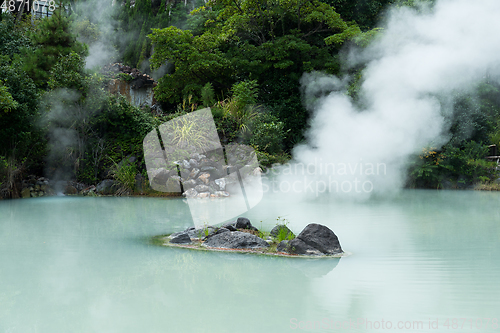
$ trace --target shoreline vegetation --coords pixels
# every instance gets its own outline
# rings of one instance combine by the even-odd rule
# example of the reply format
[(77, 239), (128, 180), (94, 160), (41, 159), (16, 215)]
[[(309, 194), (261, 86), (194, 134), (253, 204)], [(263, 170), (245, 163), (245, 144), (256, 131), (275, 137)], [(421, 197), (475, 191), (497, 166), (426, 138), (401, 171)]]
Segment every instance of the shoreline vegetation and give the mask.
[[(392, 0), (347, 1), (343, 0), (314, 0), (303, 4), (299, 12), (294, 2), (276, 1), (264, 9), (261, 3), (244, 1), (244, 6), (225, 0), (171, 2), (144, 0), (110, 2), (93, 0), (72, 1), (56, 0), (53, 16), (37, 19), (26, 13), (0, 13), (0, 199), (26, 198), (61, 194), (170, 197), (175, 195), (150, 190), (142, 140), (164, 123), (204, 108), (210, 108), (220, 142), (224, 146), (235, 143), (253, 147), (262, 170), (291, 161), (293, 148), (307, 143), (306, 134), (311, 127), (311, 106), (333, 91), (326, 85), (313, 94), (306, 94), (305, 79), (345, 78), (345, 96), (362, 109), (366, 62), (352, 68), (342, 62), (346, 50), (352, 47), (363, 49), (385, 33), (381, 25), (390, 6), (421, 10), (414, 1)], [(500, 145), (500, 84), (486, 77), (484, 81), (472, 83), (468, 93), (457, 93), (451, 101), (436, 99), (447, 109), (449, 129), (446, 143), (436, 146), (417, 147), (413, 155), (406, 156), (406, 188), (500, 190), (496, 147)], [(103, 44), (110, 45), (109, 57), (94, 53)], [(371, 141), (367, 139), (360, 145), (368, 147)], [(434, 1), (424, 0), (431, 8)], [(375, 168), (372, 172), (384, 172)]]
[[(89, 196), (93, 197), (106, 196), (114, 196), (121, 197), (125, 196), (132, 197), (154, 197), (177, 198), (185, 198), (186, 196), (179, 192), (160, 192), (152, 189), (145, 178), (141, 177), (136, 177), (134, 186), (125, 186), (118, 181), (110, 179), (106, 179), (95, 185), (88, 185), (74, 181), (52, 181), (47, 178), (31, 175), (21, 181), (17, 198), (45, 197), (56, 196)], [(406, 186), (407, 189), (423, 189), (446, 190), (464, 190), (487, 191), (500, 191), (500, 183), (491, 181), (481, 183), (469, 184), (462, 182), (446, 181), (434, 188), (422, 187), (412, 187)], [(204, 199), (215, 199), (208, 196)], [(0, 200), (8, 198), (0, 196)]]

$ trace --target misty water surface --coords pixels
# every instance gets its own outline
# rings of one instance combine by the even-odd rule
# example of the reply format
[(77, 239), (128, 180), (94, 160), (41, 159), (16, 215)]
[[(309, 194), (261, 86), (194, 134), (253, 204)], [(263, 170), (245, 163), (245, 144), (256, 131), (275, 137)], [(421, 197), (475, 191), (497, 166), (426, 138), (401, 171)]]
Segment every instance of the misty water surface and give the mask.
[[(245, 254), (204, 252), (151, 246), (147, 239), (154, 235), (182, 230), (191, 225), (190, 213), (182, 199), (133, 198), (77, 198), (63, 197), (0, 201), (0, 332), (281, 332), (298, 331), (314, 320), (323, 325), (306, 331), (377, 331), (366, 327), (367, 322), (423, 322), (423, 328), (401, 330), (407, 332), (449, 332), (444, 320), (455, 318), (471, 319), (500, 317), (500, 292), (498, 286), (500, 270), (500, 213), (498, 209), (500, 194), (468, 191), (403, 191), (396, 198), (359, 203), (343, 202), (329, 197), (300, 202), (291, 197), (267, 194), (263, 202), (246, 214), (257, 227), (272, 228), (278, 215), (287, 218), (293, 231), (298, 232), (310, 222), (326, 224), (336, 232), (344, 249), (352, 254), (340, 259), (303, 259), (260, 256)], [(365, 324), (339, 330), (329, 325), (349, 321), (364, 320)], [(429, 320), (440, 320), (438, 329), (428, 328)], [(469, 331), (498, 332), (490, 323), (487, 329)]]

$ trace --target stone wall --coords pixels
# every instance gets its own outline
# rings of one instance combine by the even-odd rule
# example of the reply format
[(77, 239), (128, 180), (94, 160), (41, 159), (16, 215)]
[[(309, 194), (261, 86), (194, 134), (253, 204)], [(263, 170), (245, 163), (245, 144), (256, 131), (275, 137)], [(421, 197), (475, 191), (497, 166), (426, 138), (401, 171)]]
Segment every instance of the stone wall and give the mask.
[(155, 101), (153, 89), (158, 83), (150, 76), (141, 72), (136, 68), (132, 68), (119, 63), (104, 66), (102, 73), (110, 79), (107, 86), (108, 91), (113, 94), (120, 94), (126, 98), (131, 104), (138, 107), (142, 107), (146, 106), (150, 107), (157, 106)]

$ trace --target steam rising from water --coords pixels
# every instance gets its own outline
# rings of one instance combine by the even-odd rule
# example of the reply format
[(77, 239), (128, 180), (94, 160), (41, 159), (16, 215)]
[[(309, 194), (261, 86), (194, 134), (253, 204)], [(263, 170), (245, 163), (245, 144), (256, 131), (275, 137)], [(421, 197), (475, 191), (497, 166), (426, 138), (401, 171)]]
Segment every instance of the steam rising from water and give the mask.
[[(403, 186), (409, 157), (430, 144), (439, 147), (448, 141), (449, 120), (453, 98), (458, 93), (472, 93), (475, 87), (488, 76), (490, 80), (500, 81), (500, 39), (495, 35), (500, 29), (500, 2), (496, 0), (445, 0), (437, 2), (433, 10), (416, 11), (408, 8), (392, 9), (389, 13), (386, 27), (378, 38), (364, 51), (352, 51), (349, 57), (352, 66), (363, 62), (367, 64), (361, 90), (363, 108), (356, 104), (346, 93), (346, 86), (340, 78), (323, 76), (317, 73), (305, 74), (302, 80), (306, 103), (314, 110), (310, 130), (307, 134), (308, 144), (299, 146), (294, 151), (294, 159), (314, 172), (295, 172), (295, 177), (284, 176), (279, 179), (292, 185), (294, 181), (312, 180), (320, 190), (326, 185), (326, 191), (349, 194), (366, 197), (374, 193), (391, 193)], [(367, 171), (372, 163), (372, 172), (359, 172), (362, 165)], [(381, 169), (377, 170), (376, 165), (386, 165), (386, 173)], [(320, 170), (324, 170), (329, 165), (329, 172), (321, 174)], [(357, 180), (360, 191), (356, 191), (354, 185)], [(327, 96), (313, 99), (332, 90)], [(360, 188), (361, 184), (367, 184), (364, 189)]]

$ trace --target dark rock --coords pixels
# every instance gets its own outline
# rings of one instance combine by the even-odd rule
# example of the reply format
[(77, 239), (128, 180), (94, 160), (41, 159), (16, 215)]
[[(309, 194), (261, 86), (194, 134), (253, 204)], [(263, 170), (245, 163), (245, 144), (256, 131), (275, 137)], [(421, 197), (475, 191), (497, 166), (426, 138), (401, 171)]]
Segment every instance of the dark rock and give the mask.
[(145, 179), (139, 172), (135, 177), (135, 186), (137, 191), (142, 193), (144, 190), (144, 185), (146, 180)]
[(284, 240), (280, 242), (277, 246), (277, 251), (281, 252), (285, 252), (287, 251), (288, 241), (286, 240)]
[(318, 250), (324, 254), (331, 255), (341, 253), (343, 252), (338, 239), (332, 230), (325, 226), (318, 224), (313, 223), (306, 226), (302, 231), (297, 237), (296, 239), (299, 239), (309, 246), (314, 248)]
[(203, 246), (219, 248), (244, 249), (249, 249), (264, 248), (269, 247), (268, 243), (262, 239), (254, 235), (248, 233), (237, 231), (232, 232), (224, 232), (213, 236), (207, 239), (203, 244)]
[(237, 231), (236, 226), (236, 222), (234, 221), (230, 222), (229, 222), (222, 225), (222, 227), (227, 229), (231, 231)]
[(291, 230), (285, 225), (281, 224), (282, 225), (277, 225), (271, 230), (270, 235), (270, 236), (274, 237), (278, 237), (280, 230), (284, 230), (284, 231), (286, 234), (286, 238), (288, 238), (291, 234), (294, 238), (295, 236)]
[(64, 192), (65, 194), (74, 195), (78, 193), (78, 190), (73, 186), (70, 185), (66, 187)]
[(226, 228), (222, 227), (218, 229), (214, 233), (210, 234), (207, 236), (203, 238), (203, 241), (207, 240), (209, 238), (214, 236), (215, 235), (220, 234), (226, 232), (230, 232), (230, 230)]
[(286, 250), (283, 252), (287, 252), (292, 254), (309, 255), (324, 255), (324, 253), (313, 247), (307, 244), (299, 238), (296, 238), (288, 242)]
[(170, 243), (181, 244), (191, 243), (191, 239), (186, 231), (182, 233), (173, 237), (170, 241)]
[(200, 238), (200, 239), (210, 235), (216, 232), (216, 228), (211, 226), (207, 226), (203, 227), (199, 227), (194, 229), (190, 229), (186, 231), (191, 238), (192, 239), (196, 238)]
[(116, 190), (115, 182), (113, 180), (107, 179), (102, 181), (96, 186), (96, 190), (99, 194), (108, 195), (114, 194)]
[(236, 227), (238, 229), (251, 229), (252, 226), (250, 221), (248, 218), (240, 217), (239, 217), (236, 222), (235, 228)]

